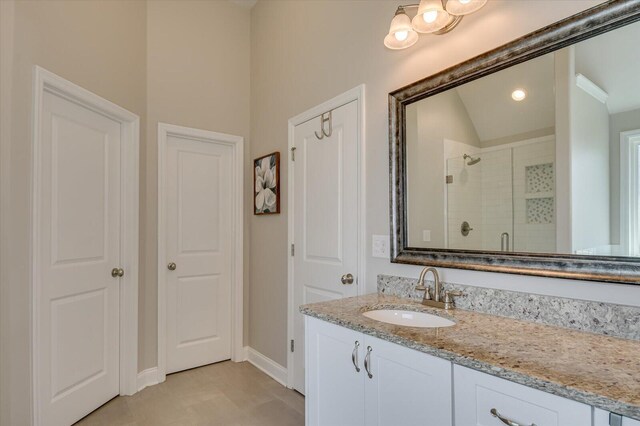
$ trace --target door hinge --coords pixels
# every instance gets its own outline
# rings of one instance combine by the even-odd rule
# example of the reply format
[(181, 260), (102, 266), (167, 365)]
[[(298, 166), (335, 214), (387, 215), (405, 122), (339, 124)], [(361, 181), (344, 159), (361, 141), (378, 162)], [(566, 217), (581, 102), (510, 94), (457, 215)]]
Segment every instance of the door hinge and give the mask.
[(294, 352), (295, 348), (294, 340), (292, 339), (291, 338), (290, 345), (290, 351), (293, 352)]
[(446, 178), (446, 183), (448, 184), (452, 184), (454, 180), (453, 175), (447, 175)]
[(291, 250), (290, 248), (292, 258), (294, 255), (295, 257), (295, 244), (292, 243), (291, 246)]
[(295, 161), (295, 155), (296, 147), (292, 147), (291, 150), (291, 157), (292, 161)]

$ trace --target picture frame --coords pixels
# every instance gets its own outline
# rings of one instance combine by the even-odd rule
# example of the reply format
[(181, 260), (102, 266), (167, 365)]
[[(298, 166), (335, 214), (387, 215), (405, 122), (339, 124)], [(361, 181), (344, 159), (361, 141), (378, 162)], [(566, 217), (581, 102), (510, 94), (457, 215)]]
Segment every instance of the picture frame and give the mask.
[(254, 215), (280, 214), (280, 152), (274, 152), (255, 159), (253, 163), (254, 173)]

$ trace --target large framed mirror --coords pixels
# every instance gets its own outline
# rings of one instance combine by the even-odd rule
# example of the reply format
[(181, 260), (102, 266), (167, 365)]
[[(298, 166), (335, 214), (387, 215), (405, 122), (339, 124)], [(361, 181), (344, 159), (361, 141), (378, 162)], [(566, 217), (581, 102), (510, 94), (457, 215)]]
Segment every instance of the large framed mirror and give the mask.
[(393, 262), (640, 285), (640, 0), (610, 1), (511, 42), (506, 45), (390, 93), (389, 98), (391, 254)]

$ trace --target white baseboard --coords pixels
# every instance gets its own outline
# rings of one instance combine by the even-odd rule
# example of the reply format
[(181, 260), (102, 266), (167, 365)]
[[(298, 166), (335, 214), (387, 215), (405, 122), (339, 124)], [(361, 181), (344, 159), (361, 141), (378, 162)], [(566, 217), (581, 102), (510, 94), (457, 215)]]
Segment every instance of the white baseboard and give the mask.
[(158, 384), (159, 383), (158, 376), (158, 371), (157, 367), (152, 367), (154, 368), (149, 368), (144, 370), (137, 375), (137, 388), (139, 392), (146, 387)]
[(287, 369), (269, 358), (250, 347), (245, 347), (247, 355), (247, 361), (271, 377), (279, 383), (286, 387), (287, 385)]

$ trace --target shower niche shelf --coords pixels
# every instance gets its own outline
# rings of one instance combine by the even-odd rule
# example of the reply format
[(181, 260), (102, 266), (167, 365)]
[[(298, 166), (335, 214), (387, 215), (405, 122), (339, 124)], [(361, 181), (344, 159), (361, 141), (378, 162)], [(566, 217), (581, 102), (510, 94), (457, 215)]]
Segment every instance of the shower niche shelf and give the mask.
[(555, 196), (554, 185), (555, 187), (554, 167), (554, 163), (543, 163), (527, 166), (525, 168), (526, 189), (524, 196), (526, 203), (526, 223), (532, 225), (549, 225), (554, 223), (555, 209)]
[(524, 197), (526, 198), (524, 199), (529, 199), (550, 198), (554, 198), (555, 194), (554, 192), (541, 192), (537, 193), (525, 193)]

